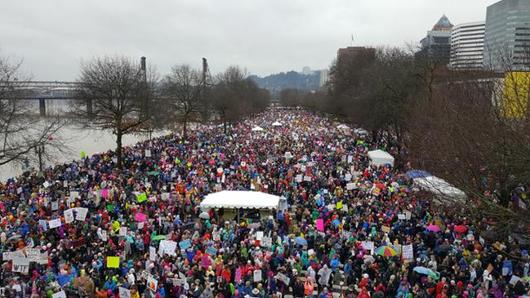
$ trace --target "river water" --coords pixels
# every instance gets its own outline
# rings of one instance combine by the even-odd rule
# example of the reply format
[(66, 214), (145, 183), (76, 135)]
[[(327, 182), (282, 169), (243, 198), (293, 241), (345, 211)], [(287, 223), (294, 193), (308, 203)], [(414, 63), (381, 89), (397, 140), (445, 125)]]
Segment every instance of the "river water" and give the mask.
[[(80, 152), (84, 151), (88, 156), (100, 152), (104, 152), (110, 149), (114, 150), (116, 146), (115, 137), (110, 130), (94, 130), (84, 129), (73, 126), (65, 126), (58, 132), (59, 136), (56, 136), (66, 144), (64, 153), (51, 153), (53, 156), (52, 161), (46, 161), (46, 167), (55, 163), (60, 163), (80, 158)], [(22, 174), (22, 165), (18, 164), (7, 164), (0, 167), (0, 181), (4, 181), (9, 178)], [(123, 146), (129, 146), (141, 141), (148, 140), (150, 136), (147, 134), (135, 135), (132, 134), (123, 136)], [(154, 137), (169, 133), (169, 131), (161, 131), (152, 133), (152, 137)], [(31, 165), (37, 168), (39, 165)]]

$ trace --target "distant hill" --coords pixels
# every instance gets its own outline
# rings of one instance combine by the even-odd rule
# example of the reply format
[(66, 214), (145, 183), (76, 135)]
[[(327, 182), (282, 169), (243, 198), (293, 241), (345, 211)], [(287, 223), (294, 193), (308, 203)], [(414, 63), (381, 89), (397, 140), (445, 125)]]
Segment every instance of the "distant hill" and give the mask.
[(287, 89), (296, 89), (308, 91), (313, 90), (318, 90), (320, 86), (319, 87), (320, 77), (320, 71), (315, 71), (309, 74), (303, 74), (298, 72), (292, 71), (287, 72), (283, 72), (276, 74), (269, 75), (265, 77), (259, 77), (255, 75), (251, 75), (249, 78), (256, 82), (259, 87), (269, 90), (273, 96), (278, 95), (282, 90)]

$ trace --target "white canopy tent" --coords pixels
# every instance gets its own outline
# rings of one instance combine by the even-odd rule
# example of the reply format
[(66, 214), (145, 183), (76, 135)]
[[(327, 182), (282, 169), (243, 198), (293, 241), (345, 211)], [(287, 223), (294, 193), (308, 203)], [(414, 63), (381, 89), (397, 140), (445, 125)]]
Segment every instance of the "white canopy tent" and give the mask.
[(366, 130), (362, 128), (355, 128), (354, 131), (354, 133), (358, 135), (362, 135), (365, 136), (369, 134), (370, 133)]
[(377, 165), (377, 166), (391, 164), (389, 165), (394, 166), (394, 157), (387, 152), (382, 150), (376, 150), (370, 151), (368, 152), (368, 156), (370, 159), (370, 164)]
[(280, 209), (282, 201), (284, 198), (266, 193), (255, 191), (222, 191), (214, 193), (206, 195), (200, 205), (201, 210), (215, 209), (219, 208), (236, 209), (242, 208), (247, 209), (266, 209), (270, 210), (275, 209)]
[(278, 121), (274, 121), (276, 122), (272, 123), (272, 126), (277, 127), (284, 125), (280, 122)]
[(255, 132), (259, 132), (264, 131), (264, 129), (258, 126), (254, 126), (256, 127), (252, 128), (252, 131)]
[(427, 191), (435, 195), (443, 198), (454, 199), (463, 199), (467, 196), (463, 191), (457, 188), (450, 184), (446, 181), (438, 177), (434, 176), (427, 176), (425, 177), (419, 177), (413, 179), (414, 185), (420, 189)]

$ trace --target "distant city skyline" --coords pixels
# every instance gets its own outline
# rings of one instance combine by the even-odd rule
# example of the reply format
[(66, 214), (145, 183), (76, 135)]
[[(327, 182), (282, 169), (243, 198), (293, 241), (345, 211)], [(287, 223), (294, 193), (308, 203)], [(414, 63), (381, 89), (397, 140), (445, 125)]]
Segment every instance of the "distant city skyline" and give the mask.
[(305, 65), (315, 70), (328, 68), (335, 57), (337, 48), (352, 46), (352, 34), (355, 46), (396, 46), (417, 45), (443, 13), (455, 24), (484, 20), (487, 6), (493, 4), (496, 0), (443, 1), (433, 0), (362, 0), (358, 1), (340, 0), (331, 3), (317, 0), (268, 0), (247, 1), (229, 0), (221, 2), (210, 0), (163, 2), (132, 1), (120, 2), (98, 0), (83, 2), (62, 0), (51, 3), (44, 1), (7, 1), (0, 12), (0, 55), (23, 60), (23, 71), (36, 80), (74, 80), (78, 77), (80, 63), (100, 55), (121, 55), (140, 60), (140, 56), (146, 56), (148, 63), (153, 64), (161, 75), (165, 75), (174, 64), (189, 64), (199, 69), (202, 57), (208, 58), (212, 74), (222, 71), (229, 65), (239, 65), (250, 73), (260, 76), (291, 70), (301, 71)]

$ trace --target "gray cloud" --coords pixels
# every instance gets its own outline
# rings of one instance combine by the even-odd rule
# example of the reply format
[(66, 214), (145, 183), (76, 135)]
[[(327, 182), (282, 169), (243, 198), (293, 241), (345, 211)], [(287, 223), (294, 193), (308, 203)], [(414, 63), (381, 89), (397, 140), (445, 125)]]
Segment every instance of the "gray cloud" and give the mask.
[(385, 46), (402, 46), (406, 43), (417, 43), (439, 18), (444, 13), (454, 24), (485, 19), (486, 6), (497, 0), (271, 0), (161, 0), (157, 1), (123, 0), (60, 0), (56, 1), (27, 0), (23, 1), (4, 1), (0, 15), (0, 44), (1, 54), (24, 59), (24, 70), (40, 80), (73, 80), (78, 76), (80, 62), (94, 56), (118, 54), (132, 57), (147, 56), (163, 75), (174, 64), (187, 63), (199, 68), (201, 57), (207, 57), (213, 73), (221, 71), (229, 65), (239, 65), (246, 68), (249, 72), (261, 75), (293, 69), (298, 70), (307, 65), (314, 69), (327, 68), (334, 58), (337, 48), (350, 45), (352, 33), (357, 45)]

